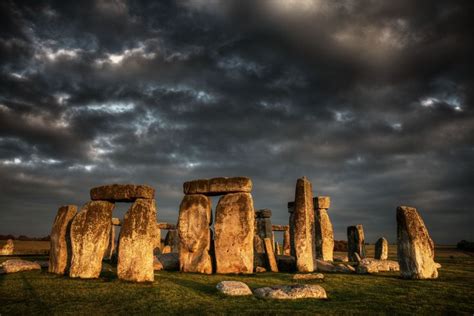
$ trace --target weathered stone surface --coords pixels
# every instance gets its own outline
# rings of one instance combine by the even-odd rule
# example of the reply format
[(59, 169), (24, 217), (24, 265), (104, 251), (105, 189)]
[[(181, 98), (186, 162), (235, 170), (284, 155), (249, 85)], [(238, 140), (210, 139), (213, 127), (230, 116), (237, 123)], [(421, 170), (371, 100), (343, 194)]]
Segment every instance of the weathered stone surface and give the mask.
[(211, 201), (209, 197), (199, 194), (193, 195), (185, 195), (180, 206), (178, 224), (179, 242), (179, 249), (180, 271), (185, 272), (192, 272), (208, 274), (212, 274), (212, 262), (210, 254), (210, 242), (211, 235), (209, 226), (211, 223)]
[(115, 225), (112, 225), (110, 231), (109, 240), (107, 248), (104, 255), (104, 259), (109, 260), (111, 260), (116, 250), (116, 242)]
[(300, 272), (312, 272), (314, 269), (314, 256), (315, 244), (313, 239), (314, 233), (314, 211), (312, 189), (311, 181), (304, 177), (297, 180), (295, 195), (294, 220), (294, 235), (291, 237), (294, 239), (295, 253), (297, 270)]
[(71, 224), (71, 242), (72, 254), (70, 271), (69, 273), (70, 277), (89, 278), (97, 278), (101, 272), (102, 260), (108, 245), (110, 235), (112, 212), (114, 208), (114, 204), (106, 201), (92, 201), (85, 204), (82, 208), (80, 212), (76, 214)]
[(355, 253), (358, 253), (361, 258), (365, 258), (365, 241), (363, 227), (362, 225), (358, 225), (352, 226), (347, 227), (348, 249), (348, 257), (350, 261), (356, 261)]
[(317, 271), (324, 272), (328, 272), (349, 273), (353, 273), (355, 272), (355, 268), (347, 264), (343, 264), (341, 263), (337, 264), (333, 264), (333, 263), (318, 259), (319, 260), (316, 260)]
[(294, 226), (295, 228), (294, 221), (294, 202), (288, 202), (289, 222), (290, 241), (290, 255), (294, 257), (295, 255), (295, 250), (294, 237), (293, 239), (294, 233)]
[(5, 273), (14, 273), (23, 271), (36, 270), (41, 270), (41, 266), (38, 263), (19, 259), (11, 259), (2, 263), (1, 267), (2, 267)]
[[(269, 210), (261, 210), (256, 212), (257, 213), (264, 211), (270, 211), (270, 216), (264, 216), (256, 215), (255, 224), (254, 248), (254, 253), (265, 253), (264, 238), (272, 238), (272, 226), (270, 217), (272, 212)], [(256, 261), (257, 266), (259, 262)], [(268, 214), (263, 215), (269, 215)]]
[(155, 270), (177, 271), (179, 270), (179, 254), (177, 253), (168, 253), (166, 254), (161, 254), (154, 257), (153, 265)]
[(272, 272), (278, 272), (278, 268), (276, 259), (275, 254), (273, 251), (272, 242), (270, 238), (264, 238), (265, 250), (266, 250), (268, 266)]
[(248, 193), (232, 193), (221, 197), (216, 208), (216, 219), (214, 227), (215, 233), (214, 244), (216, 264), (216, 273), (253, 273), (254, 251), (254, 247), (253, 243), (254, 235), (254, 212), (252, 196)]
[(316, 257), (323, 260), (328, 261), (333, 261), (334, 240), (334, 236), (333, 227), (328, 214), (327, 209), (320, 208), (315, 210), (315, 231)]
[(272, 211), (269, 209), (261, 209), (257, 211), (255, 211), (255, 217), (258, 218), (271, 218), (272, 214)]
[(327, 297), (326, 291), (321, 286), (317, 285), (302, 285), (286, 285), (270, 287), (259, 288), (254, 291), (255, 296), (260, 298), (271, 299), (300, 299), (305, 298), (322, 299), (326, 299)]
[(178, 253), (179, 251), (179, 243), (180, 245), (179, 235), (177, 230), (168, 230), (167, 234), (166, 234), (164, 243), (165, 247), (168, 246), (170, 247), (170, 252), (174, 253)]
[(398, 260), (402, 278), (418, 279), (438, 278), (437, 264), (434, 261), (434, 244), (422, 219), (415, 208), (404, 206), (397, 207), (397, 228)]
[(292, 272), (296, 271), (296, 261), (294, 257), (292, 256), (288, 256), (282, 255), (284, 256), (276, 256), (277, 261), (278, 269), (280, 272)]
[(312, 273), (304, 274), (298, 273), (293, 276), (293, 280), (322, 280), (324, 279), (324, 275), (321, 273)]
[(283, 240), (283, 255), (287, 255), (287, 256), (291, 255), (291, 250), (290, 237), (290, 233), (289, 229), (288, 229), (284, 231)]
[(8, 239), (5, 245), (3, 245), (0, 249), (0, 255), (12, 255), (14, 251), (14, 243), (12, 239)]
[(319, 197), (314, 197), (313, 200), (315, 210), (318, 209), (326, 209), (326, 210), (330, 208), (330, 197), (328, 196), (317, 196)]
[(177, 225), (170, 223), (161, 222), (157, 223), (159, 229), (170, 230), (175, 230), (177, 229)]
[(65, 273), (70, 264), (72, 253), (70, 235), (70, 229), (72, 221), (77, 212), (77, 206), (73, 205), (68, 205), (59, 207), (57, 214), (53, 223), (50, 235), (50, 248), (48, 272), (62, 275)]
[(156, 226), (156, 208), (154, 199), (137, 199), (130, 208), (125, 215), (121, 229), (118, 256), (117, 272), (119, 279), (137, 282), (154, 282), (153, 261), (154, 242), (153, 237)]
[(102, 200), (116, 202), (132, 202), (138, 199), (154, 199), (155, 189), (150, 186), (146, 185), (119, 184), (118, 184), (113, 184), (109, 185), (106, 185), (93, 188), (90, 191), (91, 200)]
[(375, 259), (384, 260), (388, 259), (388, 242), (384, 237), (380, 237), (375, 244)]
[(225, 295), (232, 296), (243, 296), (252, 295), (252, 292), (248, 286), (248, 285), (242, 282), (236, 281), (222, 281), (217, 284), (216, 289), (221, 293)]
[(117, 226), (121, 226), (121, 220), (118, 218), (112, 218), (112, 225)]
[(289, 230), (289, 226), (287, 225), (272, 225), (272, 231), (287, 231)]
[(186, 182), (183, 184), (183, 188), (184, 194), (203, 194), (211, 196), (217, 195), (221, 195), (231, 193), (235, 193), (239, 192), (250, 193), (252, 189), (252, 182), (250, 178), (246, 177), (234, 177), (230, 178), (222, 177), (217, 178), (195, 180)]
[(383, 260), (368, 258), (363, 258), (359, 263), (357, 267), (356, 271), (358, 274), (362, 274), (382, 272), (391, 271), (399, 271), (399, 266), (398, 262), (390, 260)]

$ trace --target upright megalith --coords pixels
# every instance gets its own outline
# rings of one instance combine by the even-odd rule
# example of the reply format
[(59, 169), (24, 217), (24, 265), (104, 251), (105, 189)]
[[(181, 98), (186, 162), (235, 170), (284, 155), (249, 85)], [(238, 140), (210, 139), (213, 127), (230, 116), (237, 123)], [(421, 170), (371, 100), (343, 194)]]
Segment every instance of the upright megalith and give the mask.
[(397, 209), (397, 229), (398, 261), (400, 266), (400, 270), (402, 278), (413, 279), (426, 279), (438, 277), (438, 265), (434, 260), (434, 243), (429, 234), (421, 217), (415, 208), (400, 205)]
[(294, 201), (292, 202), (288, 202), (287, 205), (288, 210), (289, 214), (289, 225), (290, 245), (290, 254), (291, 256), (295, 256), (295, 250), (294, 237), (293, 239), (294, 233), (294, 229), (295, 225), (294, 218), (294, 208), (295, 204)]
[(72, 254), (71, 246), (70, 233), (71, 223), (77, 212), (77, 206), (73, 205), (66, 205), (59, 208), (53, 223), (50, 238), (50, 248), (48, 272), (63, 275), (69, 266)]
[(179, 246), (179, 259), (180, 271), (185, 272), (191, 272), (208, 274), (212, 274), (212, 260), (210, 255), (211, 233), (210, 229), (211, 219), (211, 201), (209, 197), (201, 194), (193, 194), (191, 195), (185, 195), (180, 205), (178, 222)]
[(71, 237), (72, 255), (70, 271), (69, 273), (70, 277), (89, 278), (97, 278), (101, 271), (103, 258), (108, 245), (111, 226), (112, 212), (115, 204), (107, 201), (90, 201), (84, 205), (79, 213), (73, 218), (70, 235)]
[(254, 257), (254, 210), (252, 197), (250, 193), (232, 193), (221, 196), (216, 209), (216, 216), (214, 228), (215, 232), (214, 244), (215, 248), (216, 270), (217, 273), (253, 273)]
[(388, 242), (384, 237), (380, 237), (375, 244), (375, 253), (374, 258), (376, 259), (383, 260), (387, 260), (388, 258)]
[(257, 253), (265, 253), (264, 238), (268, 238), (272, 239), (272, 227), (271, 218), (272, 212), (268, 209), (262, 209), (255, 212), (255, 224), (256, 230), (254, 239), (255, 251)]
[(117, 271), (118, 277), (123, 280), (139, 282), (154, 281), (153, 259), (154, 241), (153, 239), (156, 227), (156, 208), (154, 199), (136, 199), (125, 215), (121, 229), (119, 245)]
[(109, 241), (106, 251), (104, 255), (104, 259), (107, 260), (111, 260), (116, 250), (116, 239), (115, 226), (117, 225), (113, 225), (113, 221), (112, 220), (112, 225), (110, 230)]
[(300, 272), (311, 272), (315, 270), (314, 260), (315, 262), (314, 253), (315, 248), (313, 239), (314, 233), (314, 210), (312, 188), (311, 182), (305, 177), (304, 177), (297, 180), (295, 194), (294, 217), (294, 236), (292, 237), (294, 241), (296, 262), (297, 270)]
[(291, 253), (290, 235), (290, 231), (288, 227), (284, 232), (283, 239), (283, 255), (289, 256)]
[(352, 226), (347, 227), (348, 249), (348, 257), (350, 261), (358, 261), (356, 254), (358, 254), (361, 259), (365, 258), (365, 241), (363, 227), (362, 225), (358, 225)]
[(333, 261), (334, 240), (334, 236), (333, 227), (328, 214), (328, 210), (330, 206), (330, 197), (326, 196), (319, 196), (314, 198), (315, 224), (315, 237), (316, 253), (316, 257), (325, 261)]

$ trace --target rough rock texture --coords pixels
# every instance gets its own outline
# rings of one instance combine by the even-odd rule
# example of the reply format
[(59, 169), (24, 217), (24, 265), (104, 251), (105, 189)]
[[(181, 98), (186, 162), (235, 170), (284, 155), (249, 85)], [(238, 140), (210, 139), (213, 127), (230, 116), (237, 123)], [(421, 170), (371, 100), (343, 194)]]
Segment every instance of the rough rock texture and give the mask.
[(259, 288), (254, 291), (255, 296), (260, 298), (277, 299), (298, 299), (307, 298), (322, 299), (326, 299), (327, 297), (326, 291), (321, 286), (317, 285), (302, 285), (288, 285), (269, 287)]
[(216, 266), (216, 273), (252, 273), (254, 260), (254, 247), (253, 243), (254, 235), (254, 212), (252, 196), (248, 193), (232, 193), (221, 197), (216, 208), (216, 219), (214, 227), (215, 232), (214, 243)]
[(212, 274), (212, 260), (210, 254), (210, 242), (211, 234), (209, 225), (211, 224), (211, 202), (210, 198), (204, 195), (197, 194), (193, 195), (185, 195), (180, 206), (178, 224), (179, 242), (179, 251), (180, 271), (185, 272), (192, 272), (208, 274)]
[(328, 196), (319, 196), (313, 198), (314, 208), (317, 209), (326, 209), (326, 210), (330, 208), (330, 197)]
[(252, 189), (252, 182), (250, 178), (246, 177), (234, 177), (230, 178), (224, 177), (217, 178), (207, 179), (202, 179), (185, 182), (183, 185), (184, 194), (203, 194), (211, 196), (220, 195), (231, 193), (235, 193), (239, 192), (250, 193)]
[(73, 205), (66, 205), (59, 208), (53, 223), (50, 235), (50, 248), (48, 272), (63, 275), (66, 271), (70, 264), (72, 253), (70, 235), (70, 229), (72, 221), (77, 212), (77, 206)]
[(383, 260), (368, 258), (363, 258), (359, 263), (357, 267), (356, 271), (358, 274), (362, 274), (382, 272), (391, 271), (399, 271), (399, 266), (398, 262), (390, 260)]
[(288, 202), (289, 221), (289, 225), (290, 241), (290, 254), (291, 256), (295, 256), (295, 252), (294, 235), (294, 210), (294, 202)]
[(291, 237), (294, 239), (296, 263), (298, 272), (310, 272), (314, 271), (314, 256), (315, 244), (313, 239), (314, 235), (314, 212), (312, 190), (312, 186), (310, 181), (304, 177), (297, 180), (295, 195), (294, 222), (294, 236)]
[(14, 251), (14, 243), (12, 239), (8, 239), (5, 245), (3, 245), (0, 249), (0, 255), (12, 255)]
[(121, 220), (118, 218), (112, 218), (112, 225), (117, 226), (121, 226)]
[(434, 261), (434, 244), (422, 219), (415, 208), (404, 206), (397, 207), (397, 228), (398, 260), (402, 278), (418, 279), (438, 278), (437, 264)]
[(290, 233), (289, 229), (288, 229), (284, 231), (283, 240), (283, 255), (285, 255), (289, 256), (291, 253), (290, 235)]
[(168, 252), (176, 253), (180, 252), (179, 251), (180, 244), (179, 235), (177, 230), (168, 230), (167, 234), (166, 234), (164, 243), (165, 247), (168, 246), (170, 247), (170, 251)]
[(91, 200), (102, 200), (116, 202), (133, 202), (137, 199), (154, 199), (155, 189), (147, 185), (118, 184), (113, 184), (111, 185), (106, 185), (93, 188), (90, 191)]
[(294, 257), (292, 256), (288, 256), (282, 255), (284, 256), (276, 256), (277, 261), (278, 269), (280, 272), (295, 272), (296, 270), (296, 261)]
[(363, 227), (362, 225), (358, 225), (352, 226), (347, 227), (348, 249), (348, 257), (350, 261), (357, 261), (354, 253), (358, 253), (361, 258), (365, 258), (365, 241)]
[(218, 283), (216, 287), (219, 292), (225, 295), (232, 296), (241, 296), (252, 295), (252, 292), (248, 286), (248, 285), (242, 282), (236, 281), (222, 281)]
[[(333, 227), (328, 214), (327, 209), (323, 208), (315, 208), (315, 233), (316, 255), (317, 258), (327, 261), (333, 261), (334, 240), (334, 236)], [(315, 200), (323, 199), (325, 201), (329, 199), (328, 197), (319, 197)], [(320, 204), (325, 205), (323, 206), (329, 205), (329, 202), (317, 202)]]
[(264, 238), (265, 250), (266, 250), (268, 266), (272, 272), (278, 272), (278, 268), (276, 259), (275, 254), (273, 251), (272, 242), (270, 238)]
[(36, 262), (34, 262), (18, 259), (11, 259), (2, 263), (1, 267), (2, 267), (5, 273), (12, 273), (24, 271), (35, 270), (41, 270), (41, 266)]
[(290, 228), (289, 227), (288, 225), (272, 225), (272, 231), (286, 231)]
[(324, 275), (321, 273), (314, 273), (302, 274), (298, 273), (293, 276), (293, 280), (322, 280), (324, 279)]
[(179, 254), (177, 253), (168, 253), (166, 254), (161, 254), (154, 257), (154, 270), (179, 271)]
[(88, 278), (97, 278), (101, 272), (102, 260), (108, 245), (111, 226), (112, 212), (114, 208), (114, 204), (106, 201), (92, 201), (85, 204), (82, 208), (80, 212), (76, 214), (71, 224), (71, 243), (72, 253), (71, 264), (69, 273), (70, 277)]
[(254, 253), (265, 253), (264, 238), (272, 238), (272, 226), (270, 216), (271, 218), (271, 210), (265, 209), (255, 212), (255, 226), (254, 249)]
[(317, 271), (324, 272), (328, 272), (349, 273), (353, 273), (355, 272), (355, 268), (347, 264), (341, 264), (343, 263), (336, 264), (318, 259), (317, 262)]
[(388, 259), (388, 242), (384, 237), (380, 237), (375, 244), (375, 255), (374, 257), (375, 259), (384, 260)]
[(137, 282), (150, 282), (154, 281), (153, 260), (154, 241), (153, 237), (156, 226), (156, 208), (154, 199), (137, 199), (130, 208), (125, 215), (121, 229), (118, 255), (117, 274), (119, 279)]

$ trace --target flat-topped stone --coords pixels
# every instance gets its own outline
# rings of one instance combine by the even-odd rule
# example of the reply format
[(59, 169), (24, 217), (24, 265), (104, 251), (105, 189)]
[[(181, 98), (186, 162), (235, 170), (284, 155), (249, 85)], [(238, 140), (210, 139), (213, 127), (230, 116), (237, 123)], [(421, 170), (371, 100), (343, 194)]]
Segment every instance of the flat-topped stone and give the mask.
[(231, 193), (250, 193), (252, 189), (252, 182), (250, 178), (246, 177), (233, 177), (229, 178), (225, 177), (221, 177), (217, 178), (207, 179), (202, 179), (185, 182), (183, 185), (184, 194), (202, 194), (210, 196), (221, 195)]
[(329, 209), (330, 205), (330, 197), (328, 196), (318, 196), (313, 198), (314, 208), (317, 209)]
[(289, 229), (289, 225), (272, 225), (272, 231), (288, 231)]
[(41, 266), (38, 263), (20, 259), (11, 259), (6, 261), (0, 266), (2, 267), (4, 272), (7, 273), (12, 273), (24, 271), (37, 270), (41, 270)]
[(146, 185), (120, 184), (112, 184), (110, 185), (105, 185), (93, 188), (90, 191), (91, 200), (102, 200), (116, 202), (134, 202), (137, 198), (148, 199), (154, 199), (155, 189), (150, 186)]
[(260, 218), (271, 218), (272, 214), (272, 211), (269, 209), (262, 209), (255, 211), (255, 217)]

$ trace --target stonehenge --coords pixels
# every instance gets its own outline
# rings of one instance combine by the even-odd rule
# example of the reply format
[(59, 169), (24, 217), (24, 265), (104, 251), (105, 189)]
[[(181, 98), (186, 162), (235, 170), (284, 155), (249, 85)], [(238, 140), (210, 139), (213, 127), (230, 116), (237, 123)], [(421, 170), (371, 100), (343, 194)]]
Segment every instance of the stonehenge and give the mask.
[(319, 196), (314, 198), (315, 235), (316, 253), (316, 258), (321, 259), (325, 261), (333, 261), (334, 240), (334, 236), (333, 227), (328, 214), (328, 210), (330, 206), (330, 198), (326, 196)]
[(380, 237), (375, 244), (375, 253), (374, 257), (375, 259), (384, 260), (388, 259), (388, 242), (384, 237)]
[(349, 261), (358, 261), (357, 254), (361, 259), (365, 258), (365, 240), (363, 226), (361, 225), (357, 225), (355, 226), (351, 226), (347, 227), (347, 232), (348, 246), (347, 244), (348, 251), (348, 255)]
[(70, 234), (71, 222), (76, 214), (77, 212), (77, 206), (73, 205), (66, 205), (59, 208), (53, 224), (50, 236), (50, 251), (48, 272), (62, 275), (65, 274), (66, 270), (69, 266), (72, 252)]

